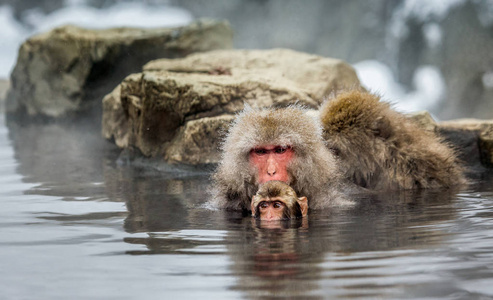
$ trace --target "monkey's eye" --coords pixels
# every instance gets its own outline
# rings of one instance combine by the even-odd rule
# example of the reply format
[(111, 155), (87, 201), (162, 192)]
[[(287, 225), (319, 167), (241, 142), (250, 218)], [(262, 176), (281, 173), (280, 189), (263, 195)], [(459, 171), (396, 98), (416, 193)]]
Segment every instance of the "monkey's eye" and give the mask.
[(288, 149), (290, 147), (276, 147), (274, 150), (274, 151), (276, 154), (280, 154), (285, 153)]
[(252, 150), (254, 151), (253, 152), (257, 155), (264, 155), (268, 153), (269, 152), (265, 149), (261, 148), (256, 148)]
[(264, 209), (268, 208), (269, 207), (269, 203), (265, 202), (267, 201), (263, 201), (259, 203), (259, 208)]
[(283, 207), (283, 204), (281, 202), (277, 201), (276, 200), (273, 204), (273, 206), (275, 209), (279, 209)]

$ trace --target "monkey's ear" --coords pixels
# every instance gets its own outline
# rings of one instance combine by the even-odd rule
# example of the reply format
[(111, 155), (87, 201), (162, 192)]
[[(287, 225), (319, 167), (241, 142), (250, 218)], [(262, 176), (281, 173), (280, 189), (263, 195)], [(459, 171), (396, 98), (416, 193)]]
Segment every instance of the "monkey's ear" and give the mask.
[(303, 197), (299, 197), (297, 201), (301, 208), (302, 215), (304, 218), (307, 214), (308, 210), (308, 201), (306, 197), (304, 195)]

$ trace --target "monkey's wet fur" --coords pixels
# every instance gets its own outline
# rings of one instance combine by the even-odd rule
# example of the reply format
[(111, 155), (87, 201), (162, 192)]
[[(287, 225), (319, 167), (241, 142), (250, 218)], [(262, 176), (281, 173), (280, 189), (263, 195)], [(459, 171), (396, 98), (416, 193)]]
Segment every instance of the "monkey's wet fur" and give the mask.
[(301, 218), (305, 216), (308, 210), (307, 197), (298, 197), (293, 188), (281, 181), (272, 180), (262, 184), (252, 200), (251, 205), (252, 216), (258, 219), (262, 219), (261, 204), (266, 201), (277, 202), (282, 209), (282, 215), (278, 216), (277, 220), (285, 220)]
[(310, 201), (310, 209), (321, 209), (336, 205), (352, 204), (353, 195), (362, 191), (443, 188), (451, 188), (466, 184), (464, 170), (454, 150), (438, 136), (421, 128), (402, 114), (392, 110), (389, 104), (380, 101), (377, 95), (363, 91), (355, 90), (341, 93), (334, 98), (327, 101), (320, 109), (320, 119), (308, 114), (306, 109), (295, 105), (283, 108), (269, 108), (259, 109), (247, 107), (237, 117), (230, 127), (222, 146), (222, 160), (213, 176), (214, 182), (213, 196), (210, 203), (217, 207), (236, 210), (249, 210), (252, 198), (259, 188), (257, 169), (250, 161), (251, 150), (266, 145), (276, 145), (293, 149), (294, 156), (287, 167), (289, 178), (288, 184), (293, 188), (298, 196), (306, 196)]
[(304, 108), (297, 106), (290, 106), (285, 108), (276, 108), (256, 109), (248, 107), (239, 114), (231, 126), (222, 146), (222, 159), (213, 177), (215, 183), (211, 205), (221, 208), (239, 210), (250, 210), (251, 201), (259, 187), (257, 170), (249, 161), (250, 152), (258, 146), (269, 145), (290, 146), (294, 152), (294, 157), (287, 169), (291, 179), (287, 183), (295, 190), (298, 195), (306, 196), (310, 201), (310, 208), (316, 209), (325, 207), (332, 201), (346, 201), (343, 192), (342, 175), (339, 170), (336, 159), (326, 146), (322, 138), (322, 128), (317, 119), (309, 116)]
[(331, 101), (327, 101), (320, 109), (321, 120), (324, 131), (324, 138), (327, 142), (329, 148), (339, 157), (340, 168), (343, 172), (344, 176), (360, 186), (374, 190), (397, 189), (435, 188), (449, 188), (465, 184), (464, 170), (460, 163), (454, 150), (437, 135), (421, 128), (413, 121), (402, 114), (392, 110), (389, 104), (381, 101), (378, 96), (370, 93), (355, 90), (343, 93)]

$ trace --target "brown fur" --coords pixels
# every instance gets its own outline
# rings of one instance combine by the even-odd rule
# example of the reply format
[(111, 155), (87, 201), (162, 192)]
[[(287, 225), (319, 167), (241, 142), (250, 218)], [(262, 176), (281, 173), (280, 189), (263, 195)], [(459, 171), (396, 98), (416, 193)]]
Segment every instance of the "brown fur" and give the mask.
[(255, 217), (260, 217), (260, 213), (258, 209), (258, 205), (263, 201), (277, 197), (281, 198), (286, 206), (283, 212), (283, 218), (286, 219), (294, 218), (298, 218), (302, 217), (302, 211), (300, 206), (298, 202), (297, 194), (290, 186), (283, 182), (279, 181), (268, 181), (260, 186), (259, 190), (253, 198), (253, 206), (256, 210), (254, 213)]
[(380, 101), (379, 97), (370, 93), (355, 90), (340, 94), (334, 99), (326, 102), (320, 109), (321, 120), (328, 145), (339, 157), (341, 161), (341, 165), (346, 177), (361, 186), (372, 189), (399, 189), (452, 187), (464, 183), (463, 171), (453, 150), (435, 134), (424, 130), (403, 115), (391, 109), (389, 104)]
[(310, 200), (310, 208), (320, 208), (325, 207), (335, 200), (342, 199), (339, 186), (341, 177), (334, 157), (326, 147), (322, 138), (322, 130), (319, 123), (307, 114), (303, 108), (296, 106), (290, 106), (285, 108), (277, 108), (259, 109), (247, 108), (239, 114), (232, 125), (222, 146), (222, 159), (213, 177), (215, 184), (211, 205), (228, 209), (243, 210), (249, 210), (252, 197), (258, 190), (256, 170), (249, 164), (249, 154), (252, 148), (268, 144), (292, 147), (295, 157), (288, 167), (288, 171), (293, 179), (289, 183), (299, 196), (305, 196)]

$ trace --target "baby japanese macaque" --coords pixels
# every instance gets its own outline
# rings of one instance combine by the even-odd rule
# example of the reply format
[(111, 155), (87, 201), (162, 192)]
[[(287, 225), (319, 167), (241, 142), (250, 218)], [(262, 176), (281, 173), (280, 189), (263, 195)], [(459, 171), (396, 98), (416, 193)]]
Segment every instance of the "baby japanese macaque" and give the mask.
[(297, 197), (297, 195), (293, 188), (281, 181), (268, 181), (261, 185), (257, 193), (253, 197), (251, 205), (252, 216), (261, 220), (273, 221), (274, 220), (286, 220), (305, 217), (307, 214), (308, 208), (307, 197)]

